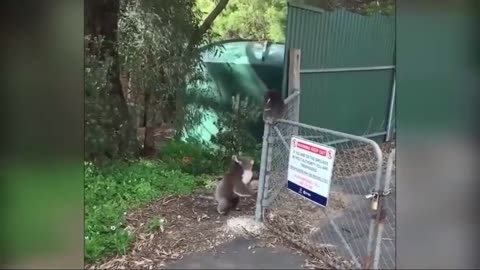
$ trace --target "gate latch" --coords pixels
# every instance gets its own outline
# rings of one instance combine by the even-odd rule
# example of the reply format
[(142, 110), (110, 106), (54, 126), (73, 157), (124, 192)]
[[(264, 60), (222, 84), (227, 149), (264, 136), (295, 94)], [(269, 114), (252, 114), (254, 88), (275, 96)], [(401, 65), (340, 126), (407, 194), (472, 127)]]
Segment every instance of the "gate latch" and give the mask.
[(379, 197), (380, 196), (387, 196), (391, 194), (392, 189), (391, 188), (381, 192), (371, 190), (370, 194), (365, 195), (365, 198), (371, 200), (371, 199), (375, 199)]
[(371, 191), (371, 193), (366, 195), (365, 196), (366, 199), (371, 200), (372, 200), (371, 206), (372, 210), (376, 211), (378, 207), (378, 203), (380, 198), (380, 196), (386, 196), (390, 194), (391, 193), (391, 189), (387, 189), (387, 190), (381, 192), (375, 191)]
[(365, 198), (370, 200), (373, 199), (377, 198), (379, 194), (378, 192), (373, 191), (369, 194), (365, 195)]

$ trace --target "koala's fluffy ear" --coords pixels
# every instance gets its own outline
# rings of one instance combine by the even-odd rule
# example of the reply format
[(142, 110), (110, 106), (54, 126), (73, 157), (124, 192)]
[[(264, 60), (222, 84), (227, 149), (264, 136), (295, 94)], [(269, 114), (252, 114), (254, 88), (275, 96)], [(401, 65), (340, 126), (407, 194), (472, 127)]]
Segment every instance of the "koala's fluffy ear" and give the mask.
[(251, 165), (254, 165), (254, 160), (253, 159), (250, 161)]
[(232, 155), (232, 160), (239, 164), (242, 163), (238, 160), (237, 156), (238, 155)]

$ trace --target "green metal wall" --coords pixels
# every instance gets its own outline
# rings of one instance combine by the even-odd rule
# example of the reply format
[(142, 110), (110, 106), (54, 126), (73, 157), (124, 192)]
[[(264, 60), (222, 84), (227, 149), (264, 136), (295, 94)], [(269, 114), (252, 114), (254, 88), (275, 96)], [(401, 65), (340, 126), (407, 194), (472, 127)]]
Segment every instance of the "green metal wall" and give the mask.
[[(370, 135), (385, 132), (387, 123), (393, 79), (393, 69), (365, 71), (331, 72), (325, 73), (316, 72), (310, 73), (303, 73), (307, 70), (365, 67), (394, 66), (395, 22), (393, 17), (379, 16), (364, 16), (340, 10), (330, 12), (326, 11), (311, 10), (307, 8), (288, 5), (288, 12), (286, 46), (286, 53), (290, 47), (301, 49), (301, 98), (300, 121), (313, 125), (358, 135)], [(284, 86), (288, 85), (285, 81)]]

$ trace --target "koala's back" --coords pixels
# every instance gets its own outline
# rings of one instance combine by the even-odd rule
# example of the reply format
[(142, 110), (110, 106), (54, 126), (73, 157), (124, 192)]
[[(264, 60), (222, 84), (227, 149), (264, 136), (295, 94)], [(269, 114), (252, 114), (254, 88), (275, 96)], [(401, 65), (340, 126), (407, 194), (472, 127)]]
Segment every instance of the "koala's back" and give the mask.
[(237, 197), (234, 192), (234, 184), (233, 179), (227, 179), (225, 178), (229, 176), (225, 176), (219, 183), (218, 181), (215, 192), (215, 199), (218, 201), (223, 198), (230, 199)]

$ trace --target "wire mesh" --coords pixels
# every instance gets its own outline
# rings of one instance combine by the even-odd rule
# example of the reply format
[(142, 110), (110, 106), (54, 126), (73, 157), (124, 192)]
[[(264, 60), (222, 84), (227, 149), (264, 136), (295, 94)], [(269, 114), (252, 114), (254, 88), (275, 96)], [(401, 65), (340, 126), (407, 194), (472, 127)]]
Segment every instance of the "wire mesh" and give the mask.
[[(360, 267), (359, 263), (366, 254), (369, 229), (371, 218), (370, 202), (365, 199), (365, 195), (369, 194), (375, 185), (375, 174), (378, 166), (377, 161), (378, 157), (372, 144), (359, 141), (347, 140), (343, 137), (319, 131), (317, 129), (294, 125), (281, 122), (273, 123), (270, 139), (267, 173), (267, 184), (264, 198), (265, 204), (264, 221), (270, 226), (275, 228), (288, 236), (290, 240), (305, 246), (313, 253), (320, 254), (325, 258), (334, 261), (337, 267)], [(325, 209), (307, 200), (290, 191), (286, 188), (290, 140), (293, 134), (315, 142), (332, 146), (337, 149), (328, 205)]]
[(381, 249), (381, 254), (380, 258), (379, 269), (396, 269), (395, 258), (395, 246), (396, 242), (395, 225), (395, 220), (396, 216), (395, 211), (395, 189), (393, 189), (391, 194), (384, 198), (385, 202), (384, 203), (385, 210), (387, 211), (387, 216), (386, 221), (384, 227), (384, 231), (381, 236), (382, 238), (380, 247)]
[[(381, 154), (390, 152), (393, 144), (382, 144), (380, 154), (378, 144), (370, 140), (366, 141), (360, 137), (322, 129), (298, 123), (300, 99), (300, 92), (295, 92), (285, 100), (285, 110), (282, 118), (290, 121), (279, 120), (266, 123), (266, 133), (264, 141), (266, 151), (262, 157), (264, 184), (259, 192), (258, 212), (263, 218), (265, 225), (313, 255), (336, 268), (360, 268), (365, 258), (372, 254), (374, 239), (368, 235), (377, 224), (372, 224), (371, 202), (364, 197), (373, 191), (374, 187), (381, 188), (376, 178), (379, 168), (384, 175), (388, 156)], [(311, 141), (335, 147), (336, 153), (328, 204), (326, 208), (319, 206), (287, 189), (287, 177), (290, 140), (295, 135)], [(384, 207), (387, 211), (387, 217), (380, 243), (381, 252), (379, 264), (381, 269), (395, 268), (395, 191), (384, 199)], [(391, 184), (394, 191), (395, 180), (393, 179)]]

